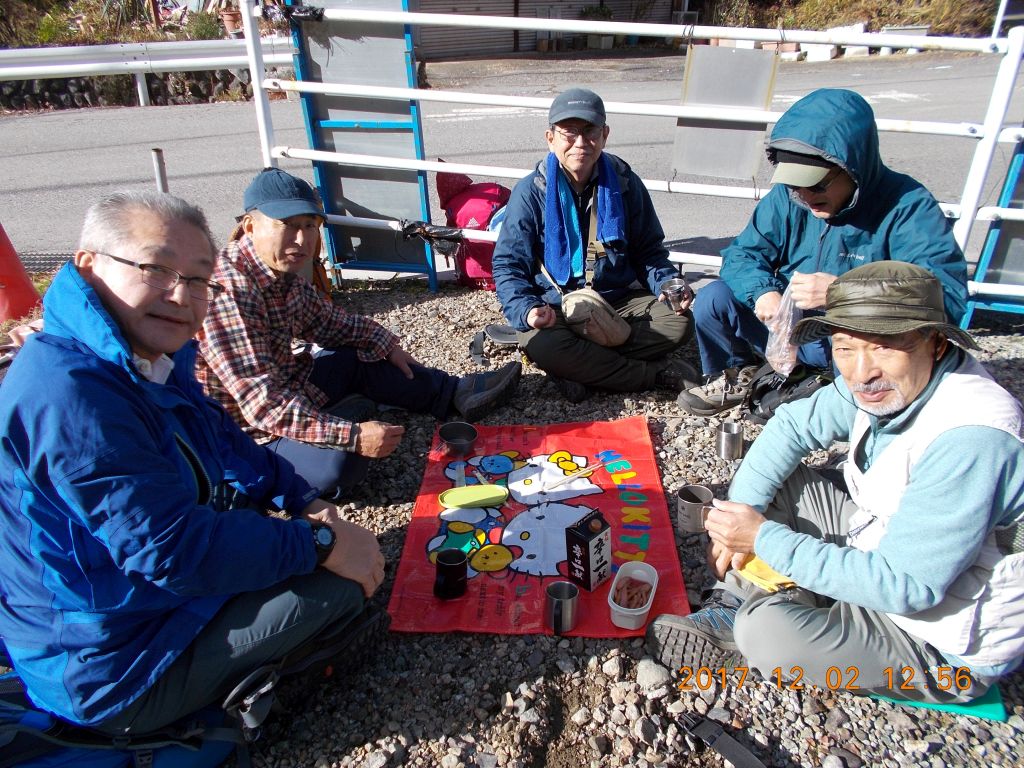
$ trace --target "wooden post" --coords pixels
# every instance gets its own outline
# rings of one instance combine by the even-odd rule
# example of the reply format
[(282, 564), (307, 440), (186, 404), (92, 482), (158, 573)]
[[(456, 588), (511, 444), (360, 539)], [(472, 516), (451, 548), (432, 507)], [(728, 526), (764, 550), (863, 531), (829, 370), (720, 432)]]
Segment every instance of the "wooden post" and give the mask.
[(158, 0), (148, 0), (148, 4), (153, 21), (153, 26), (155, 30), (159, 31), (161, 27), (159, 12)]

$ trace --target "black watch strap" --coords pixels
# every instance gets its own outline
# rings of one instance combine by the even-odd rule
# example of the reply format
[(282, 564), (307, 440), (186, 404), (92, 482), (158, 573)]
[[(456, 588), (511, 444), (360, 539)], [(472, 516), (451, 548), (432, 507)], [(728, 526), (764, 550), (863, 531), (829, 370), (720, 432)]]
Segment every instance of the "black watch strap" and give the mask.
[(334, 547), (336, 541), (336, 537), (332, 528), (326, 524), (318, 523), (311, 523), (313, 542), (315, 547), (318, 566), (323, 564), (329, 557)]

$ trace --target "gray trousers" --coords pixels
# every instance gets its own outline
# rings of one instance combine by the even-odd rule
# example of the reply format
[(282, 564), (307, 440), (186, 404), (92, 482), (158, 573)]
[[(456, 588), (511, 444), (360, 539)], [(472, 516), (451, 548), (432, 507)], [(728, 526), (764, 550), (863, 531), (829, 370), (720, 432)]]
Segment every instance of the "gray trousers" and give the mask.
[(124, 710), (96, 728), (109, 733), (143, 733), (161, 728), (214, 703), (220, 704), (245, 676), (261, 666), (276, 662), (332, 625), (349, 621), (357, 617), (364, 607), (364, 597), (361, 587), (353, 581), (341, 578), (323, 569), (318, 569), (311, 574), (293, 577), (275, 586), (254, 592), (240, 594), (229, 601), (147, 692)]
[[(768, 683), (779, 686), (842, 690), (861, 695), (872, 693), (895, 699), (938, 703), (963, 702), (983, 695), (991, 682), (967, 677), (967, 673), (952, 666), (935, 648), (898, 628), (884, 613), (827, 598), (799, 588), (769, 594), (732, 572), (719, 585), (745, 600), (735, 620), (735, 640), (751, 669), (757, 669)], [(856, 508), (847, 493), (818, 473), (801, 464), (787, 480), (765, 512), (767, 518), (824, 541), (844, 546), (849, 517)]]
[(664, 358), (690, 338), (693, 333), (692, 314), (676, 315), (668, 306), (646, 291), (633, 291), (613, 305), (619, 313), (632, 327), (631, 336), (622, 346), (611, 348), (602, 346), (579, 336), (571, 330), (560, 309), (556, 307), (556, 321), (553, 327), (518, 333), (519, 345), (534, 364), (551, 375), (593, 387), (612, 391), (635, 392), (654, 388), (656, 375), (664, 365)]

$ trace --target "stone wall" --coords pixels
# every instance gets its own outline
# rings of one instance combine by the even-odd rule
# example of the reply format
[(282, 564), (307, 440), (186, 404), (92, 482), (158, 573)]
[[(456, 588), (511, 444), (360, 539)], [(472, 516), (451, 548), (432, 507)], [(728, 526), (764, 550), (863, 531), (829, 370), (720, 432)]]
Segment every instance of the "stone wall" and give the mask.
[[(0, 82), (0, 110), (15, 111), (45, 109), (62, 109), (104, 106), (138, 106), (134, 76), (124, 75), (7, 81)], [(224, 100), (247, 100), (252, 98), (251, 78), (248, 69), (221, 70), (179, 73), (145, 74), (151, 103), (157, 105), (202, 103)], [(270, 69), (269, 76), (292, 77), (291, 69), (275, 75)]]

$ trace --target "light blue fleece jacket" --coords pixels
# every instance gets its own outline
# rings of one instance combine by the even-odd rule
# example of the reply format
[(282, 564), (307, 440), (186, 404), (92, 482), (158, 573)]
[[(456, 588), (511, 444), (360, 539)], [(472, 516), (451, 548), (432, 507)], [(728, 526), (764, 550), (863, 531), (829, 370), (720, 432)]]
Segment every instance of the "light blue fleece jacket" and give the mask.
[[(776, 570), (817, 594), (884, 612), (907, 615), (939, 604), (953, 580), (974, 562), (987, 535), (995, 526), (1018, 520), (1024, 515), (1024, 445), (1007, 433), (990, 427), (959, 427), (937, 437), (916, 464), (902, 501), (877, 549), (869, 552), (830, 544), (772, 521), (762, 524), (755, 542), (755, 553)], [(733, 480), (729, 499), (764, 510), (793, 469), (810, 452), (849, 438), (857, 409), (842, 378), (810, 398), (782, 406), (757, 439)], [(960, 365), (966, 353), (954, 348), (941, 359), (926, 390), (905, 410), (891, 419), (871, 417), (871, 427), (865, 439), (862, 470), (884, 457), (885, 448), (915, 417), (943, 377)]]

